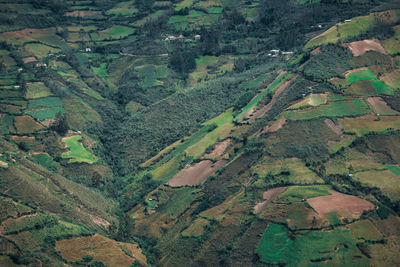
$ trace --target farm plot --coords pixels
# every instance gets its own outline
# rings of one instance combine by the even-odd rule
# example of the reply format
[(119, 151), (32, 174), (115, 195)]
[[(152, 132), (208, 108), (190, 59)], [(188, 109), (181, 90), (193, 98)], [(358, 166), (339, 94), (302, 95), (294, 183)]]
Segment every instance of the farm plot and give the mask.
[(387, 104), (382, 98), (378, 97), (369, 97), (367, 100), (367, 102), (375, 113), (381, 115), (399, 115), (399, 112), (394, 110), (387, 105)]
[(392, 88), (396, 89), (400, 89), (400, 69), (395, 69), (395, 70), (388, 72), (385, 73), (380, 77), (381, 81), (388, 85)]
[(68, 261), (76, 261), (81, 260), (84, 256), (88, 255), (92, 257), (93, 261), (101, 261), (110, 266), (127, 266), (131, 264), (137, 259), (141, 264), (146, 265), (146, 258), (137, 244), (118, 242), (100, 235), (98, 234), (94, 234), (96, 235), (62, 240), (56, 242), (56, 249), (61, 252), (61, 256)]
[(138, 72), (138, 74), (139, 78), (143, 80), (140, 82), (140, 86), (145, 89), (156, 86), (161, 86), (164, 84), (162, 80), (162, 79), (166, 79), (168, 76), (169, 71), (167, 67), (166, 66), (146, 65), (142, 65), (144, 66), (139, 66), (134, 69)]
[(23, 116), (17, 116), (13, 119), (15, 120), (14, 123), (16, 129), (18, 133), (30, 133), (34, 132), (43, 128), (43, 126), (37, 122), (30, 116), (25, 115)]
[(370, 39), (372, 40), (367, 40), (357, 41), (345, 44), (345, 46), (349, 47), (355, 57), (356, 57), (360, 56), (364, 54), (368, 51), (376, 51), (383, 54), (387, 54), (385, 50), (382, 46), (379, 40), (375, 39)]
[(307, 232), (302, 235), (296, 235), (296, 239), (293, 240), (289, 238), (287, 230), (284, 226), (275, 224), (269, 225), (260, 242), (257, 252), (260, 256), (261, 260), (266, 263), (284, 263), (290, 266), (309, 266), (322, 261), (327, 262), (331, 265), (350, 265), (354, 264), (354, 257), (357, 257), (357, 263), (361, 266), (368, 265), (368, 260), (358, 249), (356, 245), (357, 239), (353, 236), (349, 230), (340, 228), (332, 231), (311, 231)]
[(204, 228), (209, 225), (209, 221), (207, 219), (201, 218), (197, 218), (189, 227), (182, 232), (182, 236), (185, 237), (200, 237), (203, 233), (205, 229)]
[(107, 15), (114, 15), (119, 16), (117, 15), (128, 16), (132, 16), (138, 13), (139, 10), (135, 7), (135, 1), (127, 1), (125, 2), (121, 2), (116, 5), (111, 9), (110, 9), (107, 11), (106, 12)]
[(324, 181), (315, 174), (315, 173), (305, 166), (305, 165), (299, 158), (276, 159), (265, 157), (254, 166), (253, 165), (252, 170), (260, 176), (258, 177), (265, 177), (269, 174), (276, 175), (276, 176), (281, 175), (288, 176), (287, 179), (290, 183), (303, 184), (309, 184), (317, 182), (322, 182)]
[(286, 188), (287, 187), (277, 187), (264, 192), (263, 195), (264, 201), (258, 203), (254, 206), (253, 211), (256, 214), (260, 213), (267, 205), (277, 197), (279, 196), (279, 194), (283, 192)]
[(366, 200), (359, 198), (355, 196), (343, 194), (332, 190), (328, 190), (331, 195), (321, 196), (307, 199), (307, 201), (316, 212), (321, 215), (326, 215), (333, 212), (337, 213), (339, 216), (339, 218), (344, 217), (348, 217), (356, 219), (360, 217), (364, 210), (369, 210), (374, 208), (374, 204)]
[(55, 119), (58, 113), (63, 114), (65, 114), (66, 110), (62, 107), (56, 106), (58, 107), (40, 108), (39, 108), (27, 111), (25, 113), (32, 116), (33, 117), (38, 120), (41, 121), (48, 119)]
[(190, 185), (188, 186), (198, 185), (204, 183), (209, 176), (215, 173), (219, 169), (226, 164), (226, 160), (221, 160), (215, 163), (209, 160), (205, 160), (190, 166), (186, 167), (183, 169), (169, 181), (166, 183), (172, 187), (176, 187)]
[[(203, 158), (214, 158), (218, 159), (224, 156), (225, 151), (229, 146), (232, 142), (232, 140), (231, 139), (227, 139), (223, 141), (215, 145), (215, 146), (214, 150), (207, 154), (205, 154), (204, 153)], [(229, 157), (226, 154), (224, 158)]]
[(351, 224), (350, 228), (352, 233), (355, 237), (360, 239), (362, 238), (366, 240), (381, 240), (383, 237), (382, 233), (380, 233), (378, 229), (372, 224), (370, 220), (361, 220)]
[[(362, 81), (365, 83), (360, 83), (360, 85), (370, 87), (372, 86), (376, 91), (376, 93), (381, 94), (393, 95), (394, 93), (392, 88), (391, 88), (380, 80), (378, 80), (374, 73), (370, 70), (366, 68), (362, 68), (358, 69), (355, 69), (348, 72), (346, 74), (347, 81), (350, 83), (356, 83)], [(367, 88), (363, 90), (361, 89), (363, 91), (368, 90), (368, 93), (372, 93), (370, 88), (369, 91)], [(370, 85), (366, 84), (366, 80), (370, 81)]]
[(52, 95), (52, 94), (49, 88), (45, 86), (46, 85), (42, 82), (35, 82), (33, 83), (27, 83), (26, 86), (26, 91), (25, 98), (29, 99), (33, 99), (37, 98), (46, 97)]
[(373, 170), (361, 172), (358, 172), (353, 176), (355, 180), (360, 181), (360, 182), (369, 186), (373, 186), (381, 189), (382, 193), (387, 196), (393, 200), (397, 200), (400, 199), (400, 176), (396, 174), (389, 170), (383, 169), (385, 170)]
[(287, 188), (284, 192), (280, 194), (276, 201), (282, 203), (288, 203), (301, 202), (310, 198), (312, 198), (320, 196), (325, 196), (330, 194), (329, 191), (332, 188), (328, 185), (311, 185), (309, 186), (291, 186)]
[(40, 59), (45, 57), (50, 53), (56, 53), (60, 51), (62, 51), (58, 48), (57, 48), (39, 43), (29, 43), (24, 45), (24, 49), (36, 57)]
[(367, 134), (371, 132), (385, 132), (392, 129), (396, 130), (400, 128), (400, 116), (379, 116), (378, 120), (376, 116), (370, 115), (365, 116), (352, 118), (341, 118), (338, 120), (341, 127), (343, 127), (344, 131), (348, 133), (354, 133), (358, 136), (362, 136)]
[(295, 104), (289, 107), (290, 110), (299, 109), (309, 107), (318, 106), (326, 103), (327, 101), (327, 94), (311, 94), (306, 97), (306, 98)]
[(285, 117), (290, 120), (307, 120), (320, 117), (336, 117), (357, 116), (364, 115), (368, 110), (367, 106), (362, 99), (356, 99), (351, 100), (334, 102), (323, 105), (313, 108), (303, 110), (299, 111), (292, 111), (286, 112)]
[(70, 151), (62, 154), (62, 158), (66, 158), (71, 160), (69, 160), (70, 163), (79, 162), (85, 162), (90, 164), (95, 162), (96, 160), (92, 154), (88, 151), (86, 149), (80, 141), (82, 140), (82, 137), (78, 135), (70, 137), (64, 138), (63, 139)]

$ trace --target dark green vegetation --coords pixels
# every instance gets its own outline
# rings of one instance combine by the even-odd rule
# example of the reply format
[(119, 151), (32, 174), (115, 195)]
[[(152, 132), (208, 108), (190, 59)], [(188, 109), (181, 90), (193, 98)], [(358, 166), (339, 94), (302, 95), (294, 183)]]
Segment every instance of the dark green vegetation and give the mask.
[(0, 266), (26, 265), (31, 266), (142, 266), (255, 266), (276, 265), (399, 266), (400, 222), (400, 115), (399, 4), (394, 1), (358, 1), (188, 0), (179, 1), (53, 0), (19, 1), (0, 2), (0, 171)]

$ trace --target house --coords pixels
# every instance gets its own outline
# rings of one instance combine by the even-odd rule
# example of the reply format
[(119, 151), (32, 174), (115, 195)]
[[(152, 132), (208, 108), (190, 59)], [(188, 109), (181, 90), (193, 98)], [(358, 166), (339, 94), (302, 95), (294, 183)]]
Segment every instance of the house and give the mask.
[(348, 19), (344, 21), (345, 23), (353, 21), (350, 19)]
[(282, 51), (282, 55), (292, 55), (295, 53), (291, 51), (285, 52)]
[(91, 48), (85, 48), (85, 52), (91, 52), (92, 51)]
[(196, 40), (200, 40), (201, 39), (201, 35), (195, 35), (194, 38)]

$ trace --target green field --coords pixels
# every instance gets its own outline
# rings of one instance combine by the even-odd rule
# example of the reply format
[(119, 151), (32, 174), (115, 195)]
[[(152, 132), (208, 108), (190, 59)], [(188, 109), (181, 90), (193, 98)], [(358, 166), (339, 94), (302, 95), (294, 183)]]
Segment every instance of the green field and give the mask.
[(51, 119), (56, 118), (57, 113), (65, 114), (65, 109), (62, 107), (53, 107), (51, 108), (37, 109), (26, 112), (26, 114), (28, 114), (37, 119), (41, 121), (47, 119)]
[(331, 189), (332, 188), (328, 185), (317, 185), (313, 186), (292, 186), (287, 188), (284, 192), (280, 194), (277, 200), (279, 202), (291, 203), (306, 200), (306, 199), (321, 196), (329, 195), (331, 194), (327, 191)]
[(99, 67), (94, 67), (92, 66), (91, 68), (95, 74), (102, 78), (106, 78), (107, 76), (107, 67), (106, 63), (101, 63)]
[(63, 104), (60, 98), (56, 97), (44, 97), (46, 98), (41, 98), (30, 100), (28, 106), (29, 109), (37, 108), (42, 107), (62, 107), (63, 105)]
[(49, 88), (45, 86), (46, 85), (42, 82), (35, 82), (33, 83), (27, 83), (26, 86), (26, 91), (25, 98), (30, 99), (45, 97), (52, 95), (52, 94)]
[[(268, 263), (284, 263), (290, 266), (318, 266), (321, 260), (335, 266), (368, 266), (368, 260), (358, 249), (356, 245), (357, 240), (348, 229), (335, 229), (332, 231), (310, 231), (300, 235), (296, 235), (295, 241), (289, 238), (285, 227), (281, 225), (271, 224), (267, 229), (260, 242), (257, 252), (260, 256), (263, 262)], [(358, 258), (357, 261), (353, 261), (355, 256)]]
[(167, 67), (166, 66), (144, 65), (145, 66), (140, 66), (135, 68), (135, 69), (138, 73), (139, 78), (141, 78), (140, 86), (145, 89), (150, 87), (159, 86), (163, 86), (163, 82), (159, 79), (166, 79), (168, 76), (169, 71)]
[(52, 170), (57, 170), (57, 169), (59, 165), (47, 154), (43, 153), (39, 153), (32, 156), (32, 157), (34, 160), (35, 161), (47, 169)]
[(400, 176), (400, 167), (396, 165), (387, 165), (386, 168), (391, 171), (395, 174)]
[(358, 136), (362, 136), (367, 134), (371, 132), (381, 132), (383, 133), (391, 129), (395, 130), (400, 129), (400, 116), (380, 116), (378, 121), (374, 115), (369, 117), (365, 117), (347, 118), (339, 119), (339, 124), (344, 128), (345, 132), (352, 133), (356, 134)]
[(28, 43), (30, 44), (26, 44), (24, 47), (25, 50), (38, 58), (43, 58), (47, 56), (49, 52), (50, 53), (56, 53), (62, 51), (58, 48), (55, 48), (50, 46), (38, 43)]
[(111, 9), (110, 9), (105, 13), (108, 15), (114, 15), (131, 16), (136, 14), (139, 10), (134, 6), (135, 2), (136, 1), (129, 1), (125, 2), (121, 2), (116, 5)]
[(119, 25), (115, 25), (103, 31), (102, 32), (108, 35), (113, 39), (119, 39), (130, 35), (134, 33), (135, 31), (135, 29), (128, 27)]
[(376, 79), (376, 77), (373, 72), (368, 69), (362, 69), (355, 72), (353, 72), (348, 75), (347, 76), (347, 81), (351, 83), (356, 81), (365, 80), (369, 80)]
[[(361, 172), (358, 172), (353, 176), (355, 180), (359, 181), (363, 184), (369, 185), (370, 186), (374, 186), (381, 189), (382, 193), (390, 198), (394, 201), (400, 199), (400, 193), (399, 176), (393, 172), (393, 168), (389, 167), (390, 170), (385, 169), (381, 170), (373, 170)], [(397, 168), (395, 171), (398, 172)]]
[(368, 111), (368, 107), (362, 99), (351, 99), (353, 100), (346, 101), (332, 102), (326, 105), (323, 105), (310, 109), (298, 111), (291, 111), (287, 112), (284, 116), (288, 119), (293, 120), (306, 120), (321, 117), (335, 117), (356, 116), (365, 115)]
[(74, 136), (63, 139), (67, 146), (70, 150), (69, 152), (66, 152), (62, 154), (62, 158), (66, 158), (71, 160), (69, 160), (70, 163), (77, 162), (85, 162), (90, 164), (95, 162), (96, 160), (92, 154), (88, 151), (86, 149), (80, 141), (82, 140), (82, 137), (77, 135), (78, 136)]

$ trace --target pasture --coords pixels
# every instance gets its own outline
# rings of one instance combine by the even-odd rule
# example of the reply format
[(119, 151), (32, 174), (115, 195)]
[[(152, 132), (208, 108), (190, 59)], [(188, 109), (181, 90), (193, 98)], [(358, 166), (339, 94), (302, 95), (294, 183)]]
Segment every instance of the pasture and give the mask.
[(343, 127), (344, 131), (348, 133), (354, 133), (358, 136), (363, 136), (371, 132), (385, 132), (392, 129), (396, 130), (400, 128), (400, 116), (381, 116), (377, 117), (372, 115), (365, 116), (352, 118), (340, 118), (338, 121), (340, 126)]
[(69, 159), (70, 164), (71, 163), (78, 162), (85, 162), (90, 164), (95, 162), (97, 161), (92, 154), (88, 151), (86, 149), (83, 145), (81, 141), (82, 137), (78, 135), (70, 137), (68, 137), (64, 138), (63, 140), (66, 144), (70, 151), (66, 152), (61, 155), (63, 159), (64, 158)]
[(14, 125), (17, 131), (17, 133), (31, 133), (41, 129), (44, 128), (42, 125), (37, 122), (30, 116), (25, 115), (23, 116), (15, 116), (14, 119)]
[(276, 201), (282, 203), (288, 203), (301, 202), (310, 198), (329, 195), (330, 193), (327, 191), (331, 189), (331, 186), (327, 185), (311, 185), (307, 186), (292, 186), (288, 187), (285, 191), (280, 194)]
[(27, 83), (26, 85), (26, 89), (25, 98), (30, 99), (40, 98), (45, 97), (52, 95), (52, 94), (49, 88), (42, 82), (36, 82), (32, 83)]
[(381, 189), (382, 193), (390, 198), (394, 201), (400, 199), (400, 186), (399, 184), (400, 176), (396, 174), (389, 170), (383, 169), (385, 170), (371, 170), (362, 172), (358, 172), (353, 176), (355, 180), (359, 181), (363, 184), (365, 184), (369, 186), (373, 186)]

